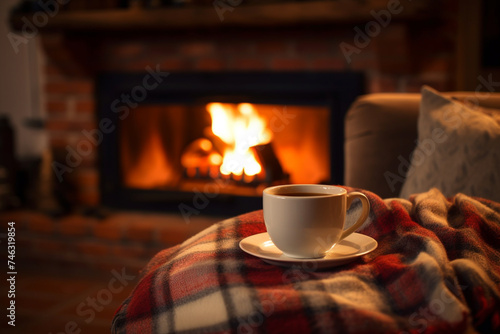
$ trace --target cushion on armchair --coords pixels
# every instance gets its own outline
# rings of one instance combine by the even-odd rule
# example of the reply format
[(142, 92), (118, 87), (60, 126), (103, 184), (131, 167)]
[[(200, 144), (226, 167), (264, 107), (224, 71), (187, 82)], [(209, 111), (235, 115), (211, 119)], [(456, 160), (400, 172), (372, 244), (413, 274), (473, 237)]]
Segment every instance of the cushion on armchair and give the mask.
[(500, 125), (500, 110), (490, 109), (485, 109), (473, 104), (469, 106), (458, 98), (448, 98), (431, 88), (424, 86), (422, 90), (422, 98), (418, 123), (418, 143), (413, 152), (410, 165), (405, 182), (402, 188), (401, 197), (407, 198), (412, 194), (428, 190), (433, 187), (437, 187), (448, 197), (460, 192), (472, 196), (477, 196), (500, 201)]

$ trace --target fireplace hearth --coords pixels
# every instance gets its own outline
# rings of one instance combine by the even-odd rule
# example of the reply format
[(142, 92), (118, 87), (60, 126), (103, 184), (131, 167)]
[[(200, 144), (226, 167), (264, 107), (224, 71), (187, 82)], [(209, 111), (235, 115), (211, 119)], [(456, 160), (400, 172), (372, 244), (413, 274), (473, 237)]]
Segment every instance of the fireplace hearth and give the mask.
[(97, 106), (99, 122), (107, 122), (113, 130), (104, 135), (100, 150), (100, 188), (102, 204), (110, 207), (150, 210), (177, 211), (193, 213), (233, 215), (260, 208), (262, 190), (269, 185), (288, 183), (322, 183), (343, 184), (343, 118), (349, 106), (357, 96), (363, 93), (363, 76), (356, 72), (177, 72), (154, 76), (154, 69), (149, 68), (142, 73), (103, 73), (97, 77)]

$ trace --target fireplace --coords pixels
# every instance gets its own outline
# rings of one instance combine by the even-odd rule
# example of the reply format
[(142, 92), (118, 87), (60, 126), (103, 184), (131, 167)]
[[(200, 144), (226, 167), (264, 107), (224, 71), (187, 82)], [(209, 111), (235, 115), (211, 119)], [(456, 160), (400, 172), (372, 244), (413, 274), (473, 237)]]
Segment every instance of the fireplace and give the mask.
[(121, 208), (176, 211), (195, 213), (232, 215), (260, 208), (262, 190), (268, 186), (285, 183), (325, 183), (342, 184), (343, 172), (343, 120), (346, 110), (355, 98), (363, 92), (363, 76), (355, 72), (186, 72), (167, 73), (149, 67), (142, 73), (102, 73), (97, 80), (97, 103), (99, 124), (107, 124), (100, 150), (101, 196), (103, 205)]

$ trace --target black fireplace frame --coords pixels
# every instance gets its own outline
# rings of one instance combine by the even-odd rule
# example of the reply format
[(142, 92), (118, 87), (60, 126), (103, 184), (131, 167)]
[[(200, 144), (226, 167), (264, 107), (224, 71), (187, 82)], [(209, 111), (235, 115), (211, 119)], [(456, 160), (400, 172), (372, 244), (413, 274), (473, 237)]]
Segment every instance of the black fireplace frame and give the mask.
[[(172, 72), (155, 88), (147, 91), (147, 95), (139, 104), (197, 104), (216, 101), (230, 103), (241, 103), (320, 106), (327, 106), (330, 110), (330, 123), (331, 179), (327, 181), (332, 184), (342, 184), (344, 171), (344, 117), (349, 107), (356, 97), (364, 93), (364, 75), (359, 72), (334, 72), (324, 71), (320, 72), (290, 71), (285, 72), (265, 71), (259, 72)], [(124, 93), (130, 95), (133, 89), (144, 85), (144, 79), (148, 72), (143, 73), (105, 72), (98, 75), (96, 81), (96, 105), (99, 125), (102, 119), (117, 127), (112, 131), (103, 134), (103, 139), (99, 147), (99, 161), (101, 205), (123, 209), (166, 211), (178, 211), (181, 203), (192, 207), (195, 194), (181, 191), (148, 190), (127, 188), (122, 185), (119, 163), (120, 159), (118, 146), (120, 117), (124, 115), (116, 105)], [(203, 214), (227, 216), (238, 214), (262, 208), (262, 197), (235, 196), (220, 194), (211, 199), (209, 204), (201, 210)], [(137, 88), (137, 92), (145, 91)], [(132, 113), (134, 108), (129, 108)]]

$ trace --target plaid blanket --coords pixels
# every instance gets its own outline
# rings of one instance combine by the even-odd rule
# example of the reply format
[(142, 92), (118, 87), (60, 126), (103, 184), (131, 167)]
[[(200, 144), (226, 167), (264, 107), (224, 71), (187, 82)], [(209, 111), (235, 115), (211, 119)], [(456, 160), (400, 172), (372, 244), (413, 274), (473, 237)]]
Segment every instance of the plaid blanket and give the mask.
[[(274, 266), (243, 252), (238, 246), (239, 241), (248, 236), (265, 231), (262, 212), (258, 211), (220, 222), (194, 236), (181, 244), (158, 253), (144, 270), (140, 281), (115, 314), (112, 329), (114, 333), (168, 333), (172, 332), (239, 333), (449, 333), (500, 332), (500, 203), (458, 194), (447, 199), (435, 188), (426, 193), (414, 195), (409, 199), (382, 199), (364, 190), (371, 203), (370, 217), (358, 232), (368, 235), (377, 240), (379, 245), (376, 250), (348, 264), (321, 271), (306, 263), (289, 267)], [(354, 207), (348, 216), (356, 218), (358, 207)]]

